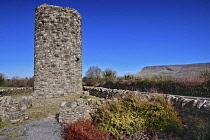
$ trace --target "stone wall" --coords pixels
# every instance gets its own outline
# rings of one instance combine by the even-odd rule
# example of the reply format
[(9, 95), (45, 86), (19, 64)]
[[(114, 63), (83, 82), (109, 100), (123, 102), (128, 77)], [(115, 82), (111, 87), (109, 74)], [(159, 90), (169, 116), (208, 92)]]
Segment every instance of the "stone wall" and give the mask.
[(21, 121), (25, 120), (23, 119), (28, 119), (28, 115), (27, 108), (31, 107), (32, 105), (32, 96), (28, 96), (24, 97), (13, 98), (9, 96), (3, 96), (5, 97), (0, 97), (0, 119), (3, 121), (10, 121), (11, 123), (15, 123)]
[(84, 99), (80, 98), (82, 99), (77, 99), (76, 101), (70, 102), (63, 102), (61, 105), (59, 112), (59, 122), (62, 123), (64, 122), (67, 123), (75, 121), (79, 119), (90, 119), (91, 117), (91, 112), (95, 110), (97, 107), (105, 102), (104, 99), (99, 100), (93, 99)]
[[(202, 118), (206, 120), (210, 123), (210, 98), (195, 97), (185, 96), (173, 95), (159, 94), (159, 95), (165, 96), (167, 100), (169, 100), (172, 104), (173, 106), (177, 108), (179, 112), (181, 117), (183, 118), (183, 122), (185, 123), (189, 122), (192, 118), (197, 117), (198, 117)], [(137, 94), (143, 94), (141, 95), (147, 96), (151, 98), (152, 96), (156, 95), (159, 93), (146, 93), (135, 91), (121, 90), (113, 89), (109, 89), (101, 87), (92, 87), (84, 86), (83, 88), (84, 90), (89, 92), (90, 95), (92, 95), (105, 98), (108, 99), (114, 97), (116, 98), (123, 95), (124, 94), (130, 93)]]
[[(154, 93), (144, 93), (136, 91), (121, 90), (113, 89), (109, 89), (101, 87), (91, 87), (85, 86), (84, 89), (84, 94), (80, 97), (84, 97), (82, 98), (72, 102), (63, 102), (61, 106), (60, 111), (59, 121), (62, 122), (72, 122), (77, 120), (78, 119), (87, 119), (91, 118), (91, 112), (93, 111), (99, 106), (105, 103), (106, 101), (111, 102), (111, 98), (115, 100), (115, 101), (119, 101), (118, 100), (117, 98), (121, 96), (129, 93), (134, 94), (139, 94), (143, 95), (143, 97), (147, 98), (151, 98), (157, 95), (165, 96), (167, 100), (171, 102), (174, 107), (178, 110), (180, 115), (182, 118), (184, 124), (189, 124), (190, 120), (196, 117), (199, 117), (204, 119), (208, 122), (210, 123), (210, 99), (208, 98), (202, 98), (190, 97), (174, 95), (169, 95)], [(83, 96), (83, 95), (88, 94), (87, 91), (91, 95), (101, 97), (103, 97), (97, 100), (95, 99), (85, 99), (83, 98), (88, 96)]]
[(173, 106), (177, 108), (181, 117), (182, 117), (184, 125), (185, 124), (186, 124), (191, 120), (196, 117), (202, 118), (208, 122), (210, 123), (210, 98), (203, 98), (197, 97), (199, 98), (193, 97), (180, 96), (174, 95), (165, 95), (168, 100), (172, 102)]
[(97, 97), (109, 99), (115, 97), (122, 96), (124, 94), (130, 93), (134, 91), (124, 90), (111, 89), (100, 87), (94, 87), (88, 86), (84, 86), (83, 89), (84, 91), (88, 91), (90, 95), (97, 96)]
[(20, 87), (22, 88), (18, 88), (6, 89), (0, 90), (0, 96), (6, 96), (15, 95), (28, 93), (32, 93), (33, 91), (33, 87)]
[(82, 90), (82, 52), (81, 27), (81, 16), (76, 10), (66, 7), (66, 8), (44, 4), (36, 8), (35, 23), (35, 48), (34, 71), (34, 91), (33, 96), (40, 97), (44, 96), (47, 97), (55, 97), (73, 93), (77, 92)]

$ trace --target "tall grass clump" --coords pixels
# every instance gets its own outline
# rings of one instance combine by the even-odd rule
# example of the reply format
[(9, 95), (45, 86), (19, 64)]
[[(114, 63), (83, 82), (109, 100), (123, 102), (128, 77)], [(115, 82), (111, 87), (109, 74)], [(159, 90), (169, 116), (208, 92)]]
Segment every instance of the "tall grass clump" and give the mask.
[(156, 96), (150, 99), (144, 97), (140, 95), (126, 95), (116, 102), (107, 103), (107, 104), (100, 107), (98, 109), (93, 115), (93, 123), (98, 126), (102, 130), (109, 131), (114, 138), (121, 139), (125, 137), (129, 137), (130, 138), (135, 139), (141, 136), (145, 132), (152, 132), (157, 131), (172, 132), (182, 128), (182, 123), (181, 119), (178, 115), (178, 113), (171, 104), (171, 103), (167, 101), (164, 97), (160, 96)]
[(178, 131), (177, 136), (182, 139), (185, 140), (209, 140), (210, 138), (210, 124), (205, 120), (201, 118), (197, 117), (196, 117), (191, 120), (189, 120), (189, 122), (188, 127), (182, 130), (183, 131)]
[(1, 128), (5, 127), (9, 125), (9, 122), (7, 121), (3, 121), (0, 117), (0, 128)]
[(192, 139), (201, 140), (203, 140), (210, 139), (210, 128), (205, 120), (204, 120), (200, 118), (195, 118), (191, 120), (191, 125), (189, 127), (191, 130), (192, 128), (194, 129), (190, 131), (194, 133), (191, 133)]

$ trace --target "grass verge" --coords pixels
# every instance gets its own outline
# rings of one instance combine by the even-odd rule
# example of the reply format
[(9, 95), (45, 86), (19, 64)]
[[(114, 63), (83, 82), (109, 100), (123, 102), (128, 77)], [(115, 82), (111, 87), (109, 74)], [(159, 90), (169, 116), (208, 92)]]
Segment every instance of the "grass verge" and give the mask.
[(11, 95), (9, 95), (10, 97), (15, 98), (25, 96), (31, 96), (31, 93), (22, 93), (24, 94)]
[(59, 97), (53, 98), (34, 98), (33, 101), (32, 107), (28, 109), (29, 114), (29, 118), (33, 119), (44, 118), (50, 115), (55, 115), (59, 113), (59, 109), (62, 102), (65, 101), (70, 102), (76, 99), (80, 98), (81, 94), (74, 94), (72, 95)]

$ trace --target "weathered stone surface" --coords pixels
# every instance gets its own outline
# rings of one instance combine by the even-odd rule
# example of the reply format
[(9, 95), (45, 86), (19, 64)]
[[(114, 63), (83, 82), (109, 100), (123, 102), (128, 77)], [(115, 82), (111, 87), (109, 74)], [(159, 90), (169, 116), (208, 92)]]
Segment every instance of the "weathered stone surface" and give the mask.
[(79, 119), (90, 119), (91, 117), (91, 112), (95, 110), (97, 106), (98, 106), (104, 103), (104, 99), (99, 100), (93, 99), (77, 99), (76, 101), (70, 102), (63, 102), (59, 111), (59, 122), (63, 123), (63, 122), (67, 123), (75, 121)]
[(13, 98), (9, 96), (3, 96), (5, 97), (0, 97), (0, 119), (4, 121), (10, 121), (11, 123), (15, 123), (21, 121), (25, 120), (23, 119), (28, 119), (28, 115), (27, 108), (32, 106), (32, 96), (23, 97)]
[(93, 87), (85, 86), (83, 87), (84, 91), (88, 91), (90, 95), (96, 96), (99, 97), (108, 99), (109, 98), (117, 97), (121, 96), (130, 92), (129, 90), (125, 90), (109, 89), (101, 87)]
[(89, 96), (89, 91), (84, 91), (82, 95), (81, 94), (80, 98), (88, 98)]
[(66, 7), (66, 8), (44, 4), (36, 8), (35, 25), (35, 53), (34, 80), (34, 91), (33, 96), (40, 97), (56, 97), (71, 94), (82, 90), (82, 56), (81, 49), (82, 51), (81, 42), (81, 16), (76, 10)]

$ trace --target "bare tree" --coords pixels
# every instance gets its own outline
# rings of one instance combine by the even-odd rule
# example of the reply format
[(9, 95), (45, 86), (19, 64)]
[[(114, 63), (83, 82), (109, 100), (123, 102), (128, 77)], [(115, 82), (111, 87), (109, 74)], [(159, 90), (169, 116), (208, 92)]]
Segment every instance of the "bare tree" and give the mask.
[(101, 80), (102, 76), (102, 70), (97, 66), (94, 66), (90, 67), (86, 73), (86, 77), (82, 79), (84, 79), (83, 81), (86, 85), (97, 86), (99, 85), (102, 79)]
[(97, 66), (93, 66), (91, 67), (90, 67), (86, 73), (86, 77), (89, 78), (101, 78), (102, 76), (102, 70)]

